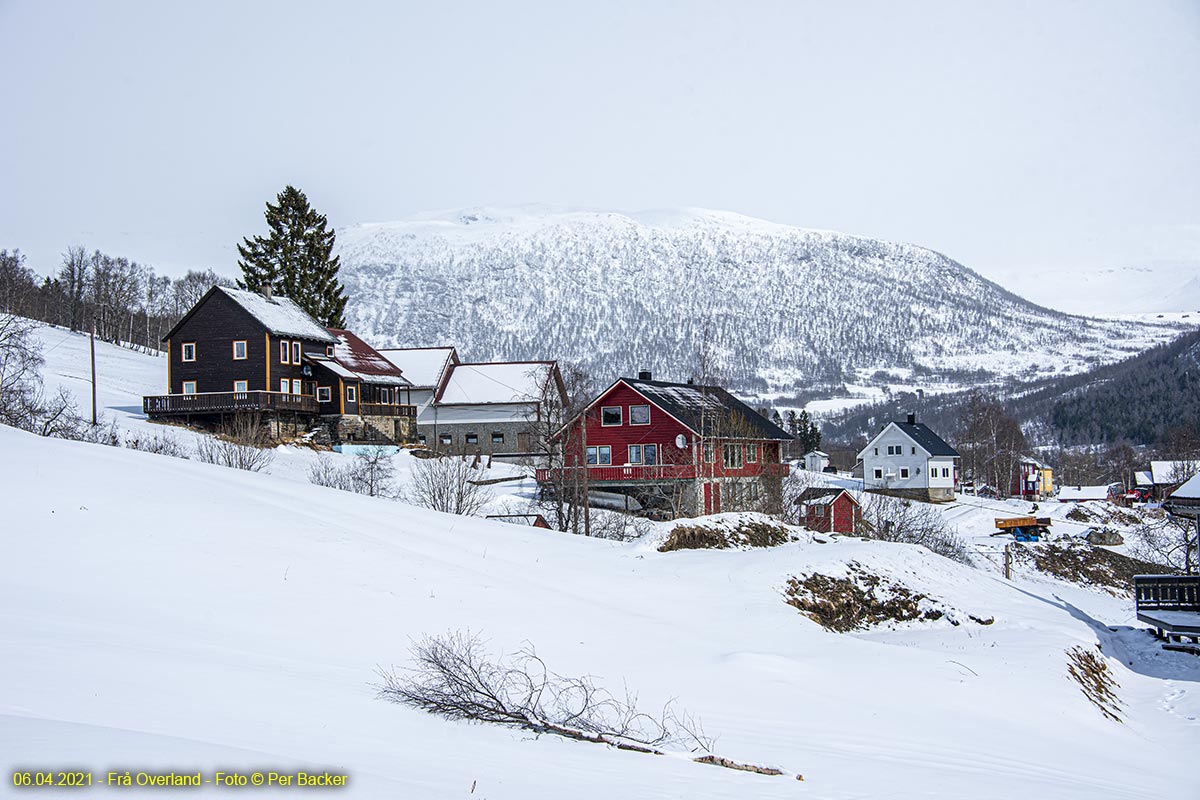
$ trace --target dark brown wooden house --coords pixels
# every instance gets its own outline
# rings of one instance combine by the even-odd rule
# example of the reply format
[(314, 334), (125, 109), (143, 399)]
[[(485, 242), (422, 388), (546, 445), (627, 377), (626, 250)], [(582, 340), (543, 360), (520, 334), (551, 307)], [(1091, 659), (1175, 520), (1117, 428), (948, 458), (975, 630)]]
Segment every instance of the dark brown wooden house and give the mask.
[(144, 411), (151, 417), (202, 417), (249, 411), (315, 416), (319, 413), (312, 367), (305, 365), (305, 353), (331, 353), (339, 341), (291, 300), (216, 285), (163, 337), (167, 347), (167, 395), (144, 397)]

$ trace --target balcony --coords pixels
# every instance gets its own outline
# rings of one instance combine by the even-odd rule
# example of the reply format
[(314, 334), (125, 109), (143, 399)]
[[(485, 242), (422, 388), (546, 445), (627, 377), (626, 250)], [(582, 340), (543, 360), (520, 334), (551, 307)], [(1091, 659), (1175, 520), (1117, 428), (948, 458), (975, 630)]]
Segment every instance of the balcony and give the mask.
[[(669, 464), (646, 466), (587, 466), (587, 480), (591, 483), (651, 482), (694, 479), (698, 477), (696, 464)], [(788, 474), (789, 465), (785, 463), (750, 463), (739, 469), (724, 469), (721, 465), (707, 464), (699, 471), (699, 477), (753, 477), (762, 475), (784, 477)], [(562, 468), (540, 468), (536, 470), (535, 479), (540, 483), (563, 480), (563, 471), (567, 473), (565, 480), (582, 479), (581, 467)]]
[(257, 390), (245, 392), (220, 392), (147, 396), (143, 397), (143, 411), (149, 417), (162, 416), (204, 415), (245, 412), (275, 412), (286, 411), (305, 414), (318, 414), (319, 406), (313, 395), (304, 395)]
[(416, 414), (416, 407), (413, 405), (403, 405), (380, 403), (373, 403), (363, 402), (358, 405), (360, 415), (386, 417), (398, 417), (415, 418)]

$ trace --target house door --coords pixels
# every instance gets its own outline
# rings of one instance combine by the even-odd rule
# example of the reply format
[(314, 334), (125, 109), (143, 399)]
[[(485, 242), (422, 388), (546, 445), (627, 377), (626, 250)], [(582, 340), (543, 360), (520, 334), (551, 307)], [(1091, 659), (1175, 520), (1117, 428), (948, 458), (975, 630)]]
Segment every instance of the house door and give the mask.
[(720, 484), (713, 482), (706, 482), (703, 489), (704, 493), (704, 514), (711, 514), (720, 513), (721, 502), (720, 493)]
[(518, 432), (517, 437), (517, 448), (519, 452), (526, 453), (530, 452), (530, 434), (527, 432)]

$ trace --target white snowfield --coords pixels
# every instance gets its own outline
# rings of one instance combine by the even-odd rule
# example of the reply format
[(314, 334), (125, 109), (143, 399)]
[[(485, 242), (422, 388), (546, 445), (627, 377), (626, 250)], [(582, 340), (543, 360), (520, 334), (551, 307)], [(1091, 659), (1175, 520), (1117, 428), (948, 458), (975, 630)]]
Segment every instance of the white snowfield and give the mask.
[[(1200, 658), (1161, 651), (1135, 621), (1131, 601), (1030, 574), (1007, 583), (990, 564), (965, 568), (917, 548), (851, 539), (817, 542), (808, 537), (772, 550), (656, 552), (669, 524), (636, 543), (623, 545), (485, 520), (449, 516), (310, 485), (305, 476), (312, 451), (282, 447), (267, 476), (123, 449), (43, 439), (0, 427), (0, 476), (6, 515), (0, 538), (0, 796), (29, 796), (9, 780), (14, 768), (85, 767), (101, 781), (111, 771), (328, 771), (350, 775), (345, 795), (356, 797), (814, 798), (1195, 798), (1194, 754), (1200, 739)], [(656, 757), (508, 730), (450, 722), (375, 699), (376, 666), (405, 665), (411, 638), (468, 629), (485, 636), (498, 653), (532, 643), (555, 671), (590, 675), (619, 694), (627, 685), (652, 712), (671, 700), (700, 717), (720, 756), (803, 774), (805, 782), (713, 768), (676, 756)], [(992, 625), (941, 620), (847, 634), (829, 633), (783, 602), (788, 577), (816, 572), (842, 576), (853, 562), (934, 597), (957, 614), (996, 619)], [(162, 431), (140, 417), (139, 394), (158, 391), (163, 360), (98, 343), (101, 411), (128, 432)], [(1118, 682), (1124, 723), (1106, 721), (1067, 677), (1066, 648), (1098, 644)], [(47, 384), (66, 386), (87, 402), (86, 337), (43, 328)], [(943, 509), (948, 521), (983, 544), (993, 516), (1029, 511), (1029, 504), (967, 499)], [(1063, 519), (1068, 504), (1042, 504), (1061, 533), (1088, 527)], [(179, 791), (127, 790), (143, 797), (178, 796)], [(207, 788), (190, 794), (224, 796), (231, 790)], [(117, 790), (96, 786), (85, 793), (117, 796)], [(519, 484), (501, 502), (528, 491)], [(181, 440), (201, 435), (172, 429)]]

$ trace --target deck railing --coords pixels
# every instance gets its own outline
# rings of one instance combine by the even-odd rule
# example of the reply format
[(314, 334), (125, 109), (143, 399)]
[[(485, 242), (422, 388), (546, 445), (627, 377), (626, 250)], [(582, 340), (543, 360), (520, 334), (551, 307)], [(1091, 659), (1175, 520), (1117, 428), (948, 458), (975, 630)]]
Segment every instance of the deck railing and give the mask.
[(245, 392), (217, 392), (147, 396), (143, 397), (143, 411), (149, 416), (228, 413), (263, 411), (289, 411), (298, 413), (317, 414), (320, 406), (312, 395), (295, 394), (256, 390)]
[[(652, 481), (696, 479), (699, 475), (695, 464), (661, 465), (602, 466), (597, 464), (587, 467), (587, 477), (590, 482)], [(753, 477), (757, 475), (778, 476), (782, 477), (787, 475), (789, 467), (787, 463), (764, 463), (760, 464), (747, 464), (743, 469), (724, 471), (718, 466), (712, 470), (712, 477)], [(568, 479), (583, 469), (582, 467), (540, 468), (536, 470), (536, 480), (543, 483), (560, 480), (565, 470)], [(700, 476), (707, 476), (714, 465), (706, 464), (700, 472)]]
[(380, 403), (373, 403), (363, 402), (359, 404), (359, 415), (390, 417), (416, 417), (416, 407), (413, 405), (403, 405)]

